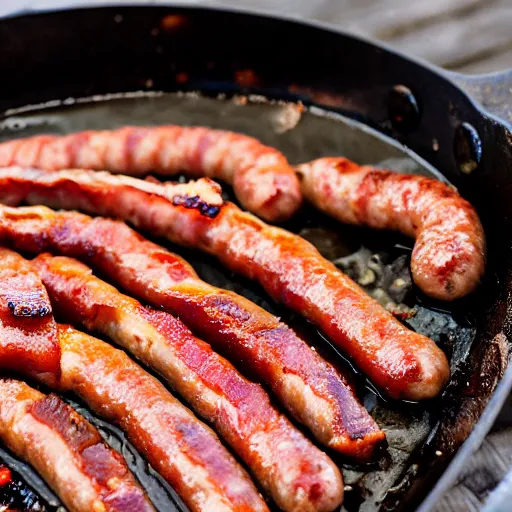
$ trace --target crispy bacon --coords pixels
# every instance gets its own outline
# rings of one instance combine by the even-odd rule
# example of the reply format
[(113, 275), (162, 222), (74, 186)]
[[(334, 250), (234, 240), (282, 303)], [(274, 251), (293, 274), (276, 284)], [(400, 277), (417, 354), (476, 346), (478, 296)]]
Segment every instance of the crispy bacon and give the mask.
[(173, 487), (192, 511), (236, 511), (245, 512), (268, 511), (267, 506), (255, 488), (250, 478), (223, 446), (214, 432), (200, 421), (167, 391), (161, 383), (146, 372), (123, 352), (106, 343), (66, 326), (58, 325), (59, 340), (62, 352), (60, 391), (74, 391), (97, 413), (121, 427), (134, 445), (152, 465)]
[(56, 492), (71, 512), (149, 512), (155, 510), (128, 469), (124, 460), (120, 455), (105, 444), (95, 428), (72, 408), (54, 395), (46, 396), (22, 382), (9, 379), (0, 379), (0, 438), (10, 450), (33, 466)]
[(0, 338), (0, 369), (16, 371), (29, 368), (32, 376), (39, 375), (53, 381), (60, 370), (60, 348), (58, 343), (56, 326), (52, 316), (51, 304), (44, 286), (26, 261), (18, 254), (0, 247), (0, 327), (2, 334)]
[(451, 300), (464, 296), (474, 290), (483, 275), (485, 266), (485, 238), (482, 226), (475, 209), (451, 187), (439, 181), (416, 175), (406, 175), (359, 165), (343, 158), (323, 158), (298, 166), (297, 170), (302, 180), (302, 189), (306, 198), (318, 208), (345, 223), (364, 225), (381, 229), (394, 229), (416, 239), (411, 259), (412, 274), (415, 282), (426, 294), (441, 300)]
[(287, 219), (299, 208), (301, 201), (300, 185), (294, 170), (280, 152), (250, 137), (236, 133), (199, 127), (163, 126), (159, 127), (129, 127), (108, 131), (90, 131), (61, 136), (46, 135), (0, 143), (0, 167), (18, 165), (53, 170), (71, 168), (105, 169), (115, 172), (140, 176), (154, 171), (169, 177), (185, 171), (193, 176), (207, 176), (220, 179), (233, 185), (235, 193), (243, 206), (270, 221)]
[[(244, 512), (269, 511), (249, 477), (220, 442), (214, 432), (201, 422), (166, 390), (160, 382), (146, 372), (123, 352), (115, 349), (106, 343), (62, 325), (57, 325), (57, 338), (60, 348), (60, 367), (53, 382), (44, 374), (36, 377), (60, 391), (72, 391), (78, 394), (99, 414), (120, 425), (137, 448), (177, 491), (192, 511), (236, 511)], [(50, 406), (37, 407), (32, 412), (40, 421), (61, 420), (62, 415), (52, 410)], [(93, 476), (97, 479), (101, 477), (102, 453), (93, 450), (90, 454), (92, 466), (86, 471), (93, 471), (96, 463), (98, 473)], [(69, 435), (68, 442), (81, 440), (63, 423), (61, 436)], [(31, 369), (27, 366), (18, 368), (19, 373), (32, 375)], [(20, 439), (20, 450), (25, 446)], [(95, 462), (94, 456), (101, 457)], [(13, 260), (16, 255), (11, 253)]]
[(276, 318), (246, 299), (226, 290), (221, 290), (201, 281), (191, 267), (179, 257), (144, 239), (122, 222), (99, 218), (94, 219), (75, 212), (55, 212), (43, 207), (21, 208), (0, 207), (0, 241), (9, 242), (21, 250), (38, 253), (48, 250), (88, 261), (133, 294), (159, 307), (164, 307), (177, 315), (190, 327), (204, 334), (213, 344), (238, 361), (269, 386), (293, 415), (308, 426), (318, 439), (341, 453), (366, 459), (384, 438), (384, 434), (357, 400), (351, 386), (343, 376), (304, 343), (294, 332)]
[[(116, 204), (120, 212), (135, 212), (134, 205), (143, 208), (147, 216), (160, 226), (159, 231), (163, 230), (167, 224), (175, 224), (181, 227), (177, 230), (183, 234), (179, 243), (192, 244), (213, 218), (217, 216), (223, 206), (219, 185), (211, 180), (205, 178), (184, 184), (176, 183), (165, 184), (102, 172), (95, 172), (80, 170), (71, 170), (52, 172), (35, 169), (13, 168), (0, 168), (0, 198), (4, 204), (17, 205), (27, 200), (34, 204), (46, 200), (35, 187), (38, 183), (43, 191), (52, 192), (53, 199), (61, 208), (74, 209), (74, 204), (81, 204), (86, 211), (99, 212), (107, 208), (110, 212)], [(175, 207), (163, 212), (160, 206), (162, 202), (171, 204)], [(124, 194), (111, 193), (121, 188)]]
[[(18, 168), (0, 169), (0, 196), (27, 200), (31, 203), (41, 203), (64, 208), (76, 208), (102, 215), (120, 217), (140, 228), (173, 241), (203, 250), (215, 256), (230, 269), (258, 281), (273, 298), (301, 314), (322, 329), (337, 346), (348, 354), (376, 385), (392, 397), (413, 400), (432, 398), (440, 392), (449, 378), (449, 366), (445, 356), (431, 339), (409, 330), (331, 263), (322, 257), (314, 247), (299, 236), (268, 225), (230, 203), (225, 204), (215, 219), (206, 219), (177, 206), (162, 196), (152, 196), (152, 202), (141, 200), (142, 188), (133, 196), (134, 179), (129, 189), (114, 176), (110, 176), (108, 191), (100, 194), (91, 184), (94, 179), (94, 171), (54, 171), (32, 170), (26, 172)], [(155, 293), (155, 280), (140, 284), (141, 275), (132, 276), (133, 271), (145, 267), (141, 256), (137, 262), (117, 254), (116, 259), (126, 267), (131, 267), (130, 274), (117, 277), (125, 288), (151, 302), (164, 306), (183, 318), (189, 326), (212, 337), (218, 324), (210, 311), (229, 317), (229, 322), (239, 321), (247, 331), (249, 319), (256, 319), (255, 306), (240, 308), (243, 298), (232, 299), (229, 306), (221, 302), (217, 292), (213, 304), (206, 293), (189, 266), (178, 258), (172, 265), (171, 278), (168, 284), (175, 291), (172, 299), (164, 300), (160, 289)], [(191, 303), (203, 305), (197, 313)], [(192, 295), (195, 301), (183, 299), (186, 294)], [(178, 290), (183, 294), (176, 298)]]
[(210, 346), (195, 337), (181, 322), (165, 312), (145, 307), (93, 275), (91, 269), (74, 259), (43, 254), (32, 261), (49, 292), (53, 305), (67, 320), (84, 325), (86, 329), (98, 331), (109, 337), (159, 373), (204, 417), (215, 426), (216, 430), (233, 448), (249, 467), (282, 510), (293, 512), (310, 511), (330, 511), (340, 505), (343, 491), (341, 476), (335, 465), (290, 424), (288, 420), (271, 406), (268, 396), (259, 385), (249, 382), (226, 360), (211, 350)]

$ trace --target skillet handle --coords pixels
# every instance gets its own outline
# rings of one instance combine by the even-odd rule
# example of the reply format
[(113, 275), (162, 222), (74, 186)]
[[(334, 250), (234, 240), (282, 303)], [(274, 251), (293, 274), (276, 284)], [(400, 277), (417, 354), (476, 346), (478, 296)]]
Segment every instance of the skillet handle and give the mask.
[(448, 78), (454, 82), (470, 96), (474, 100), (479, 103), (491, 114), (502, 122), (512, 127), (512, 68), (501, 72), (479, 75), (467, 75), (449, 71), (445, 71)]

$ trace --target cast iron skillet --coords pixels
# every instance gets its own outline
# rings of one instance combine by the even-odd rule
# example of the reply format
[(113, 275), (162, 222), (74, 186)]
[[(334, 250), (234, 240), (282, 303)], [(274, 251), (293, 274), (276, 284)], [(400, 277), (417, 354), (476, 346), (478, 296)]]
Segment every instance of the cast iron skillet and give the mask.
[[(477, 206), (485, 226), (489, 245), (488, 276), (476, 295), (449, 307), (431, 302), (413, 289), (395, 299), (419, 310), (409, 325), (431, 336), (451, 354), (453, 378), (440, 400), (424, 406), (383, 401), (358, 377), (360, 394), (367, 406), (387, 430), (391, 455), (367, 467), (350, 467), (345, 460), (336, 459), (343, 467), (347, 483), (346, 506), (349, 510), (410, 509), (423, 501), (421, 511), (430, 509), (456, 477), (461, 466), (482, 441), (512, 386), (512, 367), (507, 370), (511, 312), (510, 294), (512, 289), (510, 233), (512, 221), (512, 102), (511, 98), (512, 74), (464, 78), (407, 58), (388, 49), (321, 25), (229, 11), (179, 7), (113, 7), (18, 15), (0, 22), (0, 139), (45, 132), (58, 132), (141, 123), (205, 124), (244, 131), (282, 149), (294, 163), (330, 153), (343, 154), (359, 162), (394, 166), (399, 170), (436, 174), (435, 168)], [(369, 267), (376, 269), (378, 280), (367, 290), (388, 289), (390, 276), (406, 276), (410, 242), (394, 235), (345, 228), (306, 208), (288, 227), (308, 237), (357, 280)], [(260, 288), (228, 273), (209, 258), (173, 248), (186, 256), (206, 280), (242, 293), (307, 331), (311, 340), (341, 365), (346, 365), (312, 329), (271, 302)], [(121, 450), (161, 510), (184, 509), (174, 494), (145, 465), (117, 430), (89, 415), (115, 447)], [(29, 469), (0, 451), (0, 456), (23, 475), (43, 503), (57, 505), (56, 499)], [(267, 100), (300, 101), (313, 108), (292, 129), (277, 122), (290, 108)], [(152, 92), (200, 91), (201, 96), (152, 94)], [(466, 437), (470, 436), (441, 478), (443, 472)], [(471, 100), (464, 91), (469, 91), (485, 108)], [(416, 437), (416, 445), (400, 438)], [(375, 486), (376, 479), (387, 483)]]

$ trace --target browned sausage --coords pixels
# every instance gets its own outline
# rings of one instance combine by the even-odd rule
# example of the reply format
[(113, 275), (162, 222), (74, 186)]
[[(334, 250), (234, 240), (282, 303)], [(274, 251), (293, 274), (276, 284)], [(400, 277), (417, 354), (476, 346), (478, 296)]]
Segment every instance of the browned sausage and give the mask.
[(185, 172), (195, 176), (206, 176), (218, 178), (232, 184), (236, 195), (244, 207), (271, 221), (287, 219), (297, 210), (301, 202), (300, 186), (294, 171), (280, 152), (250, 137), (236, 133), (199, 127), (163, 126), (159, 127), (129, 127), (108, 131), (91, 131), (62, 136), (47, 135), (9, 141), (0, 145), (0, 166), (30, 166), (53, 170), (71, 168), (107, 169), (114, 172), (139, 176), (155, 171), (167, 176)]
[[(87, 260), (131, 293), (157, 306), (171, 310), (191, 327), (207, 336), (209, 341), (242, 364), (270, 387), (292, 414), (308, 426), (318, 439), (342, 453), (360, 458), (368, 458), (385, 435), (357, 400), (351, 386), (343, 376), (304, 343), (294, 332), (276, 318), (246, 299), (226, 290), (221, 290), (201, 281), (191, 267), (179, 257), (144, 239), (123, 223), (101, 218), (94, 219), (74, 212), (54, 212), (43, 207), (25, 208), (0, 207), (0, 241), (11, 243), (21, 250), (38, 253), (47, 250)], [(143, 209), (155, 220), (160, 219), (156, 196), (153, 204)], [(122, 195), (118, 203), (132, 207), (139, 196), (133, 196), (130, 201)], [(187, 211), (204, 220), (197, 211), (177, 207), (176, 211)], [(64, 200), (74, 190), (69, 190), (59, 197)]]
[(30, 369), (31, 375), (37, 375), (50, 381), (54, 382), (60, 368), (60, 348), (58, 343), (56, 327), (52, 314), (51, 304), (46, 291), (43, 285), (30, 266), (20, 255), (4, 248), (0, 248), (0, 327), (2, 334), (0, 338), (0, 369), (16, 371)]
[(58, 330), (62, 354), (60, 390), (76, 392), (98, 414), (120, 426), (134, 445), (160, 474), (169, 482), (192, 511), (235, 511), (240, 512), (269, 511), (249, 477), (220, 442), (214, 432), (201, 422), (166, 390), (162, 384), (136, 364), (123, 352), (104, 342), (65, 326), (59, 325)]
[(54, 395), (46, 396), (20, 381), (0, 378), (0, 439), (11, 451), (31, 464), (56, 492), (70, 512), (149, 512), (155, 510), (129, 471), (123, 458), (104, 443), (97, 430), (71, 407)]
[[(164, 388), (162, 384), (136, 364), (123, 352), (112, 347), (104, 342), (65, 326), (55, 326), (60, 351), (60, 367), (52, 380), (47, 378), (47, 373), (35, 376), (60, 391), (72, 391), (80, 395), (97, 413), (118, 424), (123, 429), (136, 447), (175, 489), (192, 511), (211, 511), (268, 512), (268, 508), (248, 476), (231, 455), (222, 445), (213, 431), (202, 423)], [(27, 365), (18, 367), (18, 372), (30, 375), (35, 372)], [(21, 256), (9, 252), (9, 258), (20, 266)], [(42, 408), (38, 417), (42, 420), (51, 413)], [(9, 326), (0, 326), (0, 338), (9, 330)], [(27, 337), (24, 341), (26, 349), (30, 351), (31, 338)], [(37, 274), (27, 274), (37, 285)], [(31, 269), (29, 262), (24, 263)]]
[(187, 128), (170, 126), (147, 128), (128, 127), (111, 131), (82, 132), (65, 136), (42, 136), (15, 140), (0, 144), (0, 166), (23, 165), (52, 170), (79, 167), (110, 170), (139, 176), (152, 170), (158, 170), (170, 175), (183, 170), (197, 176), (217, 177), (233, 184), (242, 205), (267, 220), (284, 220), (295, 212), (300, 202), (301, 193), (317, 207), (344, 222), (368, 225), (372, 227), (397, 229), (417, 239), (412, 257), (412, 271), (415, 282), (427, 295), (444, 300), (452, 300), (470, 293), (483, 275), (485, 263), (485, 239), (479, 219), (473, 208), (452, 189), (441, 182), (416, 176), (407, 176), (359, 166), (343, 158), (323, 158), (298, 166), (297, 171), (302, 182), (300, 187), (283, 155), (251, 138), (238, 134), (201, 128)]
[(285, 417), (273, 408), (265, 391), (258, 385), (248, 381), (226, 360), (211, 350), (210, 346), (195, 337), (181, 322), (165, 312), (145, 307), (93, 275), (91, 269), (74, 259), (43, 254), (32, 261), (49, 293), (54, 306), (67, 320), (84, 325), (87, 330), (95, 330), (109, 337), (159, 373), (190, 403), (195, 410), (209, 421), (245, 462), (282, 510), (293, 512), (318, 511), (332, 511), (341, 504), (343, 491), (341, 476), (333, 462), (300, 433)]
[[(340, 349), (344, 350), (375, 384), (392, 397), (413, 400), (431, 398), (439, 393), (449, 379), (449, 366), (444, 353), (428, 338), (409, 330), (331, 263), (322, 257), (314, 247), (299, 236), (268, 225), (230, 203), (223, 205), (215, 218), (209, 218), (194, 210), (186, 209), (168, 200), (172, 185), (166, 185), (161, 194), (149, 194), (132, 179), (129, 186), (120, 177), (92, 171), (49, 171), (0, 168), (0, 196), (19, 201), (23, 198), (32, 203), (42, 203), (63, 208), (77, 208), (98, 214), (120, 217), (158, 236), (164, 236), (173, 241), (200, 249), (214, 255), (230, 269), (258, 281), (275, 300), (282, 302), (321, 328)], [(121, 266), (125, 267), (122, 276), (116, 277), (124, 286), (145, 299), (163, 305), (182, 317), (192, 328), (206, 330), (212, 337), (212, 327), (219, 329), (209, 318), (211, 305), (197, 312), (182, 295), (176, 298), (176, 292), (193, 294), (195, 306), (202, 287), (193, 271), (180, 260), (172, 266), (170, 279), (163, 280), (160, 270), (154, 273), (158, 276), (141, 284), (140, 275), (134, 276), (135, 270), (155, 266), (144, 263), (141, 255), (138, 261), (118, 254), (109, 256), (109, 263), (117, 259), (117, 266), (109, 265), (110, 276), (118, 273)], [(174, 288), (172, 299), (164, 301), (162, 290), (157, 282)], [(243, 315), (238, 304), (235, 309), (222, 308), (230, 317)], [(120, 251), (129, 245), (127, 241), (118, 245)], [(218, 312), (219, 300), (216, 293), (215, 304)], [(241, 328), (247, 329), (245, 317)], [(308, 412), (307, 421), (315, 414)], [(252, 315), (246, 318), (255, 318), (254, 305)], [(88, 251), (93, 252), (89, 242)]]
[(415, 283), (427, 294), (440, 300), (452, 300), (468, 294), (477, 286), (484, 272), (485, 264), (485, 238), (482, 226), (475, 209), (451, 187), (437, 180), (415, 175), (406, 175), (377, 169), (367, 166), (362, 167), (344, 158), (323, 158), (298, 166), (297, 170), (302, 182), (302, 190), (306, 198), (318, 208), (345, 223), (365, 225), (375, 228), (396, 230), (416, 239), (411, 261), (412, 273)]

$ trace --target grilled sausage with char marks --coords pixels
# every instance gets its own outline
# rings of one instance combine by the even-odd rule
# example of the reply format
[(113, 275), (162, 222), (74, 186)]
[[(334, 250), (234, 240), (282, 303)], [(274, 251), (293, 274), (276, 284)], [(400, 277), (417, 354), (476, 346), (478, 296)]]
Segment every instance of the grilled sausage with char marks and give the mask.
[(342, 502), (343, 487), (340, 473), (332, 461), (291, 425), (289, 421), (272, 406), (268, 396), (260, 386), (247, 380), (227, 361), (212, 350), (209, 345), (198, 339), (178, 320), (168, 313), (144, 306), (93, 275), (91, 269), (74, 259), (43, 254), (32, 260), (50, 295), (54, 307), (69, 320), (83, 325), (87, 330), (99, 332), (109, 337), (159, 373), (184, 397), (199, 414), (209, 421), (245, 462), (282, 510), (291, 512), (332, 511)]
[(220, 512), (268, 512), (268, 508), (247, 474), (223, 446), (214, 432), (199, 420), (167, 391), (162, 384), (130, 359), (126, 354), (104, 342), (66, 326), (58, 325), (59, 342), (62, 350), (60, 391), (71, 391), (77, 394), (98, 414), (119, 426), (138, 450), (169, 483), (192, 511), (210, 512), (214, 510)]
[(120, 455), (105, 444), (97, 430), (71, 407), (54, 395), (47, 396), (19, 381), (0, 378), (0, 439), (16, 455), (31, 464), (55, 491), (70, 512), (154, 512), (154, 508), (128, 469), (124, 460)]
[(466, 295), (475, 289), (484, 273), (485, 265), (485, 238), (482, 226), (475, 209), (450, 186), (437, 180), (415, 175), (406, 175), (359, 165), (343, 158), (323, 158), (298, 166), (297, 171), (302, 180), (302, 189), (306, 198), (319, 209), (345, 223), (367, 226), (380, 229), (393, 229), (416, 239), (411, 259), (411, 266), (413, 278), (418, 287), (429, 296), (443, 300), (452, 300)]
[[(246, 299), (228, 291), (216, 288), (200, 280), (192, 268), (183, 259), (144, 239), (122, 222), (99, 218), (93, 218), (74, 212), (55, 212), (43, 207), (23, 208), (0, 207), (0, 241), (11, 243), (21, 250), (38, 253), (47, 250), (84, 260), (93, 265), (131, 293), (158, 307), (163, 307), (174, 313), (191, 328), (203, 333), (216, 349), (221, 349), (268, 385), (291, 413), (310, 428), (317, 438), (329, 446), (347, 455), (367, 459), (384, 438), (384, 434), (359, 402), (346, 378), (325, 361), (289, 328), (275, 317)], [(147, 213), (157, 219), (156, 211), (149, 207)], [(198, 215), (198, 211), (186, 210)]]
[[(122, 218), (138, 227), (177, 243), (203, 250), (215, 256), (230, 269), (258, 281), (275, 300), (283, 303), (315, 324), (366, 373), (375, 384), (391, 397), (413, 400), (432, 398), (441, 392), (449, 377), (449, 365), (444, 353), (428, 338), (405, 327), (347, 276), (342, 273), (303, 238), (284, 230), (270, 226), (231, 203), (224, 204), (214, 218), (205, 217), (200, 211), (187, 209), (172, 202), (172, 184), (163, 185), (160, 194), (148, 194), (132, 177), (129, 186), (118, 176), (81, 170), (53, 171), (13, 168), (0, 169), (0, 196), (15, 202), (25, 201), (69, 209), (78, 208), (92, 213)], [(173, 263), (169, 285), (173, 292), (166, 302), (155, 300), (155, 279), (140, 285), (140, 276), (123, 275), (122, 280), (130, 280), (130, 290), (148, 300), (169, 308), (193, 328), (207, 330), (211, 340), (219, 320), (212, 321), (210, 312), (228, 314), (231, 323), (236, 316), (246, 330), (248, 319), (256, 319), (256, 308), (240, 307), (244, 299), (230, 297), (229, 307), (216, 292), (213, 303), (203, 301), (200, 312), (191, 307), (199, 303), (198, 297), (210, 296), (191, 268), (179, 260)], [(128, 266), (146, 266), (130, 257)], [(186, 294), (194, 295), (194, 301), (184, 300)]]
[[(207, 512), (211, 511), (268, 512), (268, 508), (246, 473), (227, 450), (223, 447), (215, 433), (200, 421), (185, 407), (169, 393), (159, 381), (146, 372), (123, 352), (104, 342), (68, 327), (51, 323), (60, 347), (59, 368), (51, 380), (46, 373), (34, 375), (40, 380), (63, 392), (72, 391), (81, 396), (88, 405), (100, 415), (117, 424), (123, 429), (136, 447), (175, 489), (192, 511)], [(23, 257), (5, 249), (11, 261), (22, 267)], [(19, 373), (31, 375), (35, 373), (27, 364), (18, 368)], [(42, 285), (36, 274), (25, 274), (36, 284)], [(9, 329), (2, 324), (0, 328), (0, 340)], [(44, 408), (39, 408), (41, 420), (48, 416)], [(28, 351), (31, 341), (27, 337), (24, 341)], [(31, 268), (30, 262), (25, 261), (25, 267)], [(54, 322), (51, 313), (48, 320)]]
[(47, 135), (9, 141), (0, 144), (0, 167), (16, 165), (54, 170), (70, 168), (105, 169), (118, 173), (141, 176), (153, 171), (169, 177), (184, 172), (196, 177), (203, 176), (218, 178), (232, 185), (236, 195), (243, 206), (270, 221), (284, 220), (292, 216), (301, 204), (300, 185), (293, 169), (282, 154), (275, 149), (264, 145), (254, 138), (232, 132), (199, 127), (162, 126), (158, 127), (126, 127), (115, 130), (81, 132), (63, 136)]

